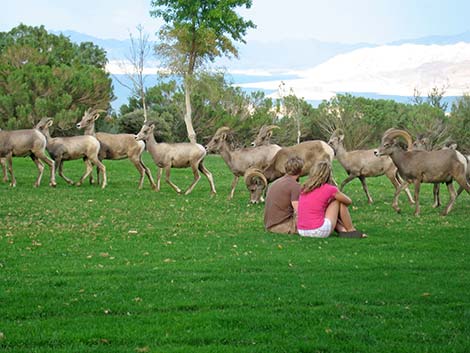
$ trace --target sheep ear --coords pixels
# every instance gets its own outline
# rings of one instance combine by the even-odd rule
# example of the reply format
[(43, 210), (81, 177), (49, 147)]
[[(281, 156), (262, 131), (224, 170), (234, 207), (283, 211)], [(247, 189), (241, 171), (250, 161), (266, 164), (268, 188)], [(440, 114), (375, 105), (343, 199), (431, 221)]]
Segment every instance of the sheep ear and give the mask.
[(267, 133), (267, 137), (270, 138), (272, 135), (272, 131), (270, 131)]
[(457, 144), (455, 143), (453, 143), (449, 145), (449, 149), (451, 149), (456, 150), (457, 148)]
[(337, 137), (339, 137), (339, 141), (342, 142), (343, 142), (345, 136), (343, 135), (345, 134), (342, 134)]
[(227, 134), (226, 133), (222, 133), (221, 135), (221, 139), (226, 140), (227, 136)]
[(98, 113), (94, 115), (93, 120), (95, 121), (99, 118), (100, 114)]
[(46, 125), (47, 128), (53, 125), (53, 120), (49, 120)]

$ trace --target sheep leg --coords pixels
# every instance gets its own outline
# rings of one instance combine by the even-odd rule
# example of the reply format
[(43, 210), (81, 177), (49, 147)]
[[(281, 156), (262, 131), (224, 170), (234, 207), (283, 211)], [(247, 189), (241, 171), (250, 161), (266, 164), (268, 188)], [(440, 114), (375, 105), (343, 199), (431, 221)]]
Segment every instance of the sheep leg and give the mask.
[(92, 158), (92, 162), (101, 172), (103, 176), (102, 181), (101, 188), (104, 189), (107, 185), (107, 179), (106, 168), (102, 162), (97, 158)]
[[(389, 179), (394, 186), (396, 190), (398, 189), (403, 182), (403, 181), (399, 179), (399, 176), (397, 171), (396, 169), (392, 172), (387, 172), (386, 175), (388, 179)], [(404, 189), (410, 204), (415, 204), (414, 199), (408, 187), (404, 188)]]
[(55, 161), (58, 171), (59, 176), (63, 178), (69, 185), (73, 185), (74, 183), (74, 182), (63, 174), (63, 167), (64, 161), (61, 159), (59, 159)]
[[(212, 174), (208, 170), (204, 165), (202, 160), (199, 164), (198, 168), (207, 178), (209, 182), (211, 190), (211, 194), (216, 194), (215, 184), (213, 178)], [(232, 198), (233, 196), (234, 189), (233, 187)]]
[(82, 185), (84, 180), (93, 172), (93, 166), (91, 162), (88, 158), (84, 158), (84, 161), (86, 168), (85, 172), (80, 179), (76, 184), (76, 186), (80, 186)]
[(443, 216), (446, 216), (451, 210), (454, 204), (457, 197), (457, 195), (453, 186), (453, 185), (452, 181), (446, 183), (449, 193), (450, 197), (449, 198), (449, 202), (445, 209), (442, 213)]
[(398, 205), (398, 199), (399, 195), (403, 189), (404, 189), (410, 184), (406, 181), (403, 181), (397, 188), (395, 192), (394, 197), (392, 204), (392, 206), (398, 214), (399, 213), (401, 212), (401, 210)]
[(459, 196), (462, 192), (464, 190), (468, 192), (470, 195), (470, 185), (467, 180), (466, 177), (457, 177), (453, 179), (455, 179), (459, 185), (459, 188), (457, 192), (457, 196)]
[(53, 187), (54, 187), (58, 184), (56, 184), (55, 175), (55, 162), (46, 156), (43, 151), (39, 151), (35, 153), (37, 157), (38, 158), (49, 166), (51, 175), (50, 177), (50, 181), (49, 185)]
[(358, 176), (349, 174), (347, 178), (342, 182), (339, 189), (341, 190), (339, 191), (342, 191), (346, 185), (347, 184), (355, 178)]
[(365, 192), (368, 199), (368, 203), (371, 204), (373, 203), (373, 201), (368, 189), (368, 187), (366, 183), (365, 177), (363, 176), (359, 176), (359, 178), (361, 182), (364, 192)]
[(44, 166), (42, 162), (33, 154), (32, 153), (31, 157), (33, 161), (36, 165), (38, 169), (38, 176), (36, 182), (34, 183), (34, 187), (39, 187), (40, 185), (44, 169)]
[(13, 168), (12, 163), (12, 154), (9, 154), (6, 158), (8, 169), (11, 179), (10, 186), (12, 187), (16, 187), (16, 180), (14, 176)]
[(231, 191), (228, 198), (230, 200), (232, 199), (234, 195), (235, 189), (237, 185), (239, 177), (235, 175), (231, 185)]
[(434, 202), (432, 207), (435, 208), (439, 207), (441, 205), (440, 201), (440, 197), (439, 195), (440, 191), (440, 187), (439, 183), (434, 183), (433, 188), (433, 190)]
[(194, 165), (191, 166), (193, 172), (194, 178), (193, 182), (185, 192), (184, 194), (187, 195), (191, 192), (197, 183), (200, 179), (200, 174), (198, 170), (199, 167)]
[(170, 176), (171, 170), (171, 166), (167, 166), (166, 168), (165, 166), (165, 180), (176, 192), (180, 194), (181, 193), (181, 189), (172, 182), (171, 183)]
[(133, 156), (134, 157), (129, 157), (130, 161), (134, 164), (135, 168), (138, 170), (140, 177), (138, 187), (138, 189), (142, 189), (145, 175), (145, 168), (142, 167), (142, 165), (141, 161), (139, 157)]
[(153, 190), (157, 191), (157, 187), (152, 176), (151, 170), (144, 164), (141, 157), (140, 158), (140, 163), (146, 174), (148, 178), (150, 183)]
[(163, 168), (159, 167), (157, 167), (158, 171), (157, 169), (157, 180), (156, 187), (155, 191), (159, 191), (160, 190), (162, 173), (163, 172)]
[(420, 212), (419, 198), (419, 194), (421, 183), (421, 181), (419, 180), (415, 180), (414, 182), (415, 194), (414, 192), (415, 200), (415, 210), (414, 214), (415, 216), (419, 216)]
[(0, 164), (2, 168), (3, 178), (3, 182), (7, 183), (6, 182), (8, 181), (7, 168), (6, 163), (6, 159), (4, 158), (0, 158)]

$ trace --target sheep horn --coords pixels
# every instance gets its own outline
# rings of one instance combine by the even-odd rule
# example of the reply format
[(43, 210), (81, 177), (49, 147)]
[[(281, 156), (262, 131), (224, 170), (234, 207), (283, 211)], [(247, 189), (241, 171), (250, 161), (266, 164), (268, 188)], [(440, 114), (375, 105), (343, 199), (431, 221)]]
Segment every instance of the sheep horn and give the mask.
[(412, 137), (411, 136), (407, 131), (398, 129), (397, 129), (392, 128), (387, 130), (384, 134), (382, 138), (382, 141), (386, 139), (393, 139), (397, 137), (401, 137), (404, 138), (408, 146), (408, 150), (411, 150), (413, 145)]
[(253, 179), (258, 178), (263, 182), (264, 187), (267, 187), (268, 183), (266, 178), (260, 169), (254, 168), (249, 168), (245, 173), (244, 177), (245, 183), (248, 186), (252, 184), (253, 180)]

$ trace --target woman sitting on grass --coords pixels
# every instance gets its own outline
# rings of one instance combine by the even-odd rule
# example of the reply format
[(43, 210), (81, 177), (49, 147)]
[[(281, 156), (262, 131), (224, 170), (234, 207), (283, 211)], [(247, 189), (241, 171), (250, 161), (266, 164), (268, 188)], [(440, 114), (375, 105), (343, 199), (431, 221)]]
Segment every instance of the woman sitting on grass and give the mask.
[(298, 232), (301, 236), (323, 238), (328, 237), (335, 229), (340, 237), (363, 238), (367, 236), (354, 228), (348, 207), (353, 202), (348, 196), (338, 190), (333, 179), (331, 162), (323, 161), (315, 164), (312, 168), (308, 179), (302, 186), (298, 206), (298, 222), (297, 224)]

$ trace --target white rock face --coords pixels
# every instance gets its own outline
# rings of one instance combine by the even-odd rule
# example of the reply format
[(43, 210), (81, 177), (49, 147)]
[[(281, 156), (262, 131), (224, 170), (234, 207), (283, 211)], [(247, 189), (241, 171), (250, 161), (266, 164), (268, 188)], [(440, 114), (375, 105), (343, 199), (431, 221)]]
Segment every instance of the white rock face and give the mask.
[[(445, 89), (445, 96), (459, 96), (470, 91), (470, 43), (461, 43), (450, 45), (426, 45), (406, 44), (394, 46), (389, 45), (372, 48), (359, 49), (345, 54), (338, 55), (323, 63), (310, 69), (296, 72), (300, 79), (284, 80), (284, 91), (290, 92), (291, 88), (296, 95), (308, 100), (328, 99), (338, 92), (364, 92), (386, 95), (412, 96), (416, 88), (424, 96), (433, 88)], [(282, 81), (267, 81), (243, 84), (238, 85), (245, 88), (254, 88), (277, 91), (270, 96), (279, 97), (278, 88)]]

